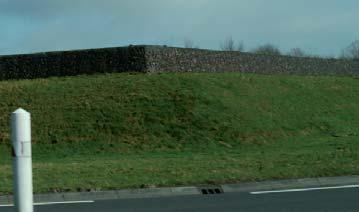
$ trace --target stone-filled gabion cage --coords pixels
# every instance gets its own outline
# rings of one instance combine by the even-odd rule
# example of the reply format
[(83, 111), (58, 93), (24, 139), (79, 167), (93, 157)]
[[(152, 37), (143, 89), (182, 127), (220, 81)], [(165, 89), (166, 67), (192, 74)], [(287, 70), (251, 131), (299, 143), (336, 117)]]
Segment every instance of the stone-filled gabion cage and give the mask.
[(249, 53), (219, 51), (196, 49), (190, 49), (170, 47), (141, 45), (135, 46), (110, 48), (40, 53), (19, 55), (3, 56), (0, 57), (0, 80), (17, 79), (25, 79), (42, 78), (54, 76), (69, 76), (85, 74), (121, 72), (149, 72), (153, 73), (158, 72), (240, 72), (270, 74), (325, 75), (355, 75), (359, 74), (359, 60), (354, 60), (311, 58), (303, 58), (286, 56), (270, 55), (264, 55)]

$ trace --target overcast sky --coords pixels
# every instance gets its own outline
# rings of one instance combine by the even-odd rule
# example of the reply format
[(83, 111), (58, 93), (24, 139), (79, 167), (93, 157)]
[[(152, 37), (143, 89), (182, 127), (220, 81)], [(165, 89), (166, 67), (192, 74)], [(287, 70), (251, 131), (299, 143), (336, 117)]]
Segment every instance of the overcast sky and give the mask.
[(259, 45), (271, 42), (285, 52), (294, 47), (300, 47), (310, 54), (331, 55), (336, 56), (345, 47), (355, 40), (359, 39), (359, 0), (353, 0), (0, 0), (0, 54), (12, 54), (62, 50), (122, 46), (130, 44), (156, 44), (176, 46), (182, 46), (185, 38), (191, 39), (197, 45), (202, 48), (218, 49), (221, 41), (230, 36), (235, 40), (244, 42), (246, 50), (250, 50)]

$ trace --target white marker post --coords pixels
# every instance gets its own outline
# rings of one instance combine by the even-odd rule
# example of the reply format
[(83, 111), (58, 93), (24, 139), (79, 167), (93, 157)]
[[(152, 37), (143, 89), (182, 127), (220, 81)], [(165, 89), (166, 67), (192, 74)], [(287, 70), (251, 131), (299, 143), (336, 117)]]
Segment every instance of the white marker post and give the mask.
[(20, 108), (12, 113), (11, 118), (11, 136), (13, 148), (13, 157), (14, 191), (14, 201), (17, 212), (33, 212), (33, 193), (32, 174), (31, 141), (31, 122), (30, 113)]

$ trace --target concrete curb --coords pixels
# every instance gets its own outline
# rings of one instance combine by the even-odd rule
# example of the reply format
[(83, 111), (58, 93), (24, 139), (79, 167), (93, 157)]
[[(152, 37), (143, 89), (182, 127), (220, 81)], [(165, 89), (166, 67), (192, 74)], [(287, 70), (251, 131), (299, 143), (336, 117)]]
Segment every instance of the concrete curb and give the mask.
[[(136, 189), (128, 189), (108, 191), (75, 192), (64, 193), (38, 194), (34, 195), (34, 202), (55, 202), (74, 201), (97, 200), (123, 199), (148, 198), (194, 195), (201, 195), (201, 188), (205, 188), (208, 186), (193, 187), (154, 188)], [(357, 176), (333, 177), (311, 178), (288, 180), (267, 181), (261, 182), (253, 182), (233, 184), (218, 185), (217, 187), (223, 190), (224, 193), (235, 192), (250, 192), (268, 190), (291, 189), (296, 189), (312, 187), (338, 186), (349, 185), (359, 185), (359, 175)], [(9, 196), (0, 196), (0, 205), (13, 204), (13, 198), (10, 194)], [(216, 186), (210, 185), (207, 188), (216, 188)]]
[(292, 189), (297, 189), (313, 187), (341, 186), (348, 185), (359, 185), (359, 176), (345, 176), (343, 177), (334, 177), (312, 178), (297, 179), (289, 180), (266, 181), (262, 182), (254, 182), (235, 184), (231, 184), (221, 185), (224, 192), (249, 192), (269, 190)]
[[(156, 188), (134, 189), (129, 189), (106, 191), (77, 192), (56, 193), (42, 194), (34, 194), (34, 202), (58, 202), (75, 201), (98, 200), (123, 199), (146, 198), (167, 197), (171, 196), (194, 195), (199, 195), (200, 191), (195, 187), (176, 187), (172, 188)], [(8, 195), (6, 196), (0, 196), (0, 205), (13, 204), (13, 195)]]

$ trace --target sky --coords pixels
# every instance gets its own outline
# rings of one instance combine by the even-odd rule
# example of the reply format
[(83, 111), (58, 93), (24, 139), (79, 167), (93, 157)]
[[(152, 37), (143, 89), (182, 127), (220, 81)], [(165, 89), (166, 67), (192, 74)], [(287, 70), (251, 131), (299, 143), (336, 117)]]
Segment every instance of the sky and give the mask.
[(36, 52), (111, 47), (141, 44), (177, 46), (183, 46), (185, 39), (192, 40), (197, 47), (208, 49), (219, 49), (224, 40), (230, 37), (237, 42), (243, 41), (246, 51), (250, 51), (260, 45), (270, 43), (278, 47), (283, 52), (288, 52), (291, 48), (299, 47), (309, 54), (325, 56), (336, 56), (340, 54), (341, 50), (355, 40), (359, 40), (359, 31), (358, 27), (359, 17), (359, 0), (353, 0), (0, 0), (0, 55), (31, 53)]

